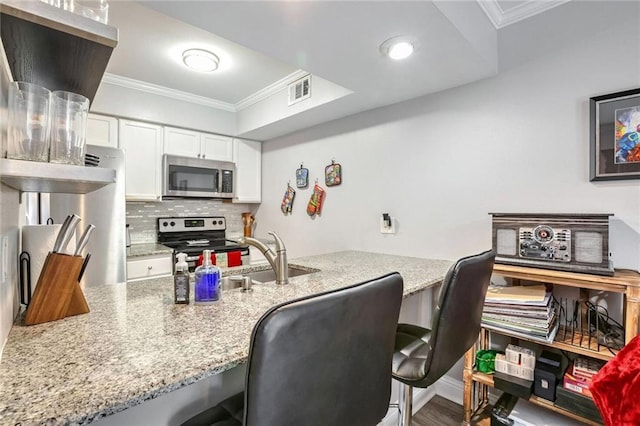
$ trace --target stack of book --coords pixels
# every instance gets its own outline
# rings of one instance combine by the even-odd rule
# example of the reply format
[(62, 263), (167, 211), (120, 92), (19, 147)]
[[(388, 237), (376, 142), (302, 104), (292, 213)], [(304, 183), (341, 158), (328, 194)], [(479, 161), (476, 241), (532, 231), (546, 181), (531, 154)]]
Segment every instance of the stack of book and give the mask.
[(604, 362), (580, 357), (574, 360), (567, 370), (564, 376), (563, 383), (564, 388), (581, 394), (585, 396), (592, 397), (592, 395), (589, 389), (592, 380), (595, 375), (604, 364)]
[(482, 326), (485, 328), (532, 340), (550, 343), (554, 340), (558, 327), (557, 311), (551, 293), (546, 291), (545, 285), (535, 285), (531, 286), (491, 286), (487, 292), (482, 318)]

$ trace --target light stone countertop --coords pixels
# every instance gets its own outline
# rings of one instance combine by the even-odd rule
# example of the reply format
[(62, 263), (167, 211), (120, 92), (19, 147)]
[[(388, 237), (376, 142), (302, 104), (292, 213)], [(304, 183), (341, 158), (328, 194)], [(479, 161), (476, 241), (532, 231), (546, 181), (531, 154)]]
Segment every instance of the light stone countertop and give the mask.
[(129, 260), (136, 257), (163, 254), (169, 254), (173, 253), (173, 249), (164, 245), (155, 243), (136, 243), (126, 248), (126, 256)]
[[(396, 271), (403, 275), (405, 296), (439, 285), (452, 262), (351, 251), (292, 259), (290, 265), (320, 269), (316, 273), (290, 278), (290, 285), (277, 286), (273, 283), (255, 284), (253, 293), (243, 293), (238, 289), (224, 291), (219, 302), (212, 305), (174, 305), (173, 300), (173, 281), (171, 277), (86, 288), (86, 298), (91, 309), (91, 313), (33, 326), (23, 326), (19, 317), (11, 330), (0, 363), (0, 425), (63, 424), (86, 424), (234, 367), (247, 361), (251, 330), (262, 314), (272, 306), (293, 299), (350, 285)], [(229, 268), (224, 274), (269, 268), (252, 266)]]

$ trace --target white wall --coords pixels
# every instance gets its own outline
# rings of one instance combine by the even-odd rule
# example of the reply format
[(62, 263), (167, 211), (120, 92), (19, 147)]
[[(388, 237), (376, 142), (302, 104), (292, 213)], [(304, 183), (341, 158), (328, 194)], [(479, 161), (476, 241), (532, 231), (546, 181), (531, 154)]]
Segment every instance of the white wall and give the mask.
[[(342, 119), (265, 143), (263, 147), (263, 203), (256, 213), (260, 224), (259, 235), (273, 229), (284, 238), (291, 258), (347, 248), (424, 257), (452, 259), (490, 247), (490, 212), (611, 212), (611, 250), (615, 268), (640, 268), (640, 186), (636, 180), (589, 183), (589, 97), (640, 86), (638, 3), (607, 3), (608, 7), (572, 2), (557, 8), (560, 15), (592, 21), (595, 13), (605, 22), (618, 19), (617, 24), (563, 42), (554, 26), (562, 24), (553, 10), (529, 23), (522, 32), (510, 27), (500, 53), (518, 58), (500, 58), (508, 67), (496, 77), (451, 90)], [(288, 181), (294, 183), (295, 171), (302, 161), (310, 171), (312, 181), (318, 177), (323, 186), (323, 169), (334, 157), (343, 167), (343, 185), (327, 188), (322, 216), (310, 219), (305, 211), (312, 189), (298, 190), (292, 215), (285, 217), (278, 209)], [(384, 211), (398, 219), (397, 235), (380, 235), (379, 218)], [(523, 40), (535, 40), (547, 48), (527, 57), (515, 47)], [(569, 28), (580, 27), (580, 22), (572, 22)]]
[(90, 109), (93, 112), (167, 125), (232, 136), (236, 135), (236, 120), (235, 113), (195, 103), (180, 100), (169, 97), (121, 86), (103, 81), (100, 85)]
[(237, 133), (241, 135), (268, 125), (335, 100), (353, 93), (349, 90), (315, 75), (311, 75), (311, 97), (290, 106), (288, 104), (288, 87), (283, 88), (269, 97), (258, 102), (239, 111), (237, 115)]

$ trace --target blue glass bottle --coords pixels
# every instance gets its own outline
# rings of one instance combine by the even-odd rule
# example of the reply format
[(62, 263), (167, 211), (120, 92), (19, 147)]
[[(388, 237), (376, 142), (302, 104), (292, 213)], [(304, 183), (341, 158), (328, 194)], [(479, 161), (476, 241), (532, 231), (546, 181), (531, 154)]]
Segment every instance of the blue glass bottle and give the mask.
[(218, 300), (220, 295), (219, 289), (221, 274), (221, 269), (211, 263), (211, 250), (203, 250), (203, 264), (195, 269), (195, 286), (194, 288), (195, 304), (210, 304)]

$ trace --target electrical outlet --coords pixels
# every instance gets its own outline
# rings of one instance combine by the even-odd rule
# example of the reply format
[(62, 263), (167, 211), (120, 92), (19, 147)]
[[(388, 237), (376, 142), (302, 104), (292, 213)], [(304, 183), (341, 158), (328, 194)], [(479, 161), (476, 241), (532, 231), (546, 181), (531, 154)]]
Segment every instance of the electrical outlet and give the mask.
[(394, 234), (396, 233), (395, 224), (395, 218), (389, 216), (389, 222), (385, 221), (385, 220), (382, 216), (380, 219), (380, 232), (383, 234)]

